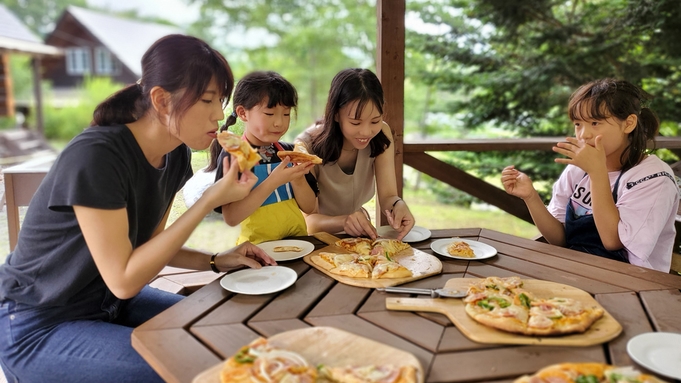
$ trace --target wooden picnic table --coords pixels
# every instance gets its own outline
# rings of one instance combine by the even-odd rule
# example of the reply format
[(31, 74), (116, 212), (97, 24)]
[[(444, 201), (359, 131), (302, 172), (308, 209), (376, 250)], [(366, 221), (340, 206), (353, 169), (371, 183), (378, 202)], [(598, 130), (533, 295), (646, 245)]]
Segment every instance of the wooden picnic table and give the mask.
[[(496, 248), (499, 255), (480, 261), (462, 261), (438, 256), (444, 265), (441, 274), (412, 282), (403, 286), (432, 288), (441, 287), (451, 278), (499, 276), (504, 277), (516, 275), (522, 278), (539, 279), (569, 285), (587, 291), (622, 325), (623, 332), (607, 344), (584, 347), (480, 344), (469, 340), (443, 314), (386, 310), (386, 297), (395, 295), (339, 283), (300, 260), (279, 263), (296, 271), (298, 279), (294, 285), (278, 293), (263, 295), (234, 294), (223, 289), (217, 280), (198, 290), (180, 302), (134, 330), (132, 334), (132, 345), (167, 382), (191, 382), (196, 376), (232, 355), (242, 346), (260, 336), (268, 337), (285, 331), (316, 326), (331, 326), (412, 353), (422, 364), (427, 382), (476, 382), (481, 381), (510, 382), (522, 374), (531, 373), (547, 365), (567, 361), (578, 362), (589, 361), (636, 366), (626, 351), (627, 342), (638, 334), (655, 331), (681, 333), (681, 276), (651, 270), (574, 251), (536, 241), (485, 229), (461, 229), (434, 230), (431, 238), (411, 245), (431, 254), (430, 243), (439, 238), (458, 237), (480, 241)], [(312, 237), (303, 237), (319, 249), (328, 245)]]

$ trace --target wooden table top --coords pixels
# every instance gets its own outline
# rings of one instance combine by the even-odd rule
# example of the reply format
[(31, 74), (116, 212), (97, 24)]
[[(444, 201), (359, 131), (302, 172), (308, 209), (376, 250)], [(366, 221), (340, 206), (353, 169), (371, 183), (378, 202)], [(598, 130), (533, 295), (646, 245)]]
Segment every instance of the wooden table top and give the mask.
[[(450, 278), (518, 275), (522, 278), (539, 279), (570, 285), (589, 292), (623, 327), (622, 333), (607, 344), (585, 347), (547, 346), (518, 346), (481, 344), (470, 341), (443, 314), (387, 311), (385, 305), (386, 297), (400, 296), (339, 283), (300, 260), (279, 263), (296, 271), (298, 279), (294, 285), (278, 293), (257, 296), (234, 294), (223, 289), (217, 279), (133, 331), (131, 344), (167, 382), (191, 382), (195, 376), (219, 363), (259, 336), (267, 337), (285, 331), (313, 326), (332, 326), (410, 352), (421, 362), (428, 382), (473, 382), (484, 381), (507, 382), (548, 365), (561, 362), (604, 362), (620, 366), (635, 365), (626, 351), (627, 341), (639, 334), (654, 331), (681, 333), (681, 276), (663, 273), (489, 230), (477, 229), (434, 230), (431, 238), (411, 245), (431, 254), (430, 244), (433, 240), (455, 236), (480, 241), (496, 248), (499, 255), (482, 261), (463, 261), (438, 256), (443, 264), (442, 274), (409, 283), (403, 286), (431, 288), (442, 287)], [(327, 245), (312, 237), (304, 237), (319, 249)]]

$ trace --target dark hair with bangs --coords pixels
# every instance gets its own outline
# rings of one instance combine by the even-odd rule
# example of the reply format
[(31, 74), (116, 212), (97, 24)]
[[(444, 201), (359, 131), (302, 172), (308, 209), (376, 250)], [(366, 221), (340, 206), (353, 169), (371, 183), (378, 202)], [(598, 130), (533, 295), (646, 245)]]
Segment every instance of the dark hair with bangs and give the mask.
[(228, 100), (234, 86), (234, 79), (230, 66), (223, 56), (203, 41), (195, 37), (176, 34), (166, 36), (156, 41), (145, 53), (142, 58), (142, 77), (139, 81), (115, 93), (98, 105), (94, 112), (91, 126), (104, 126), (134, 122), (146, 114), (151, 107), (150, 92), (156, 85), (171, 93), (174, 105), (172, 119), (177, 122), (200, 98), (206, 90), (212, 78), (219, 85), (220, 98)]
[[(382, 86), (376, 75), (368, 69), (353, 68), (341, 71), (332, 80), (323, 120), (317, 121), (317, 126), (321, 125), (321, 129), (316, 130), (311, 137), (310, 146), (310, 151), (322, 158), (324, 164), (337, 161), (340, 156), (343, 144), (343, 136), (340, 125), (336, 118), (341, 108), (357, 100), (358, 102), (354, 117), (359, 118), (364, 108), (369, 104), (373, 104), (383, 116), (384, 112), (384, 96)], [(384, 152), (391, 142), (382, 130), (370, 140), (371, 152), (370, 156), (375, 157)]]
[(651, 95), (640, 88), (624, 80), (607, 78), (593, 81), (580, 87), (571, 95), (568, 105), (568, 115), (571, 120), (605, 120), (612, 117), (624, 122), (631, 114), (637, 115), (637, 125), (628, 136), (629, 144), (622, 154), (620, 160), (622, 164), (622, 172), (626, 171), (639, 163), (645, 158), (648, 140), (652, 140), (657, 134), (659, 130), (659, 120), (653, 111), (645, 106), (652, 99)]
[[(224, 124), (220, 129), (220, 132), (235, 124), (237, 120), (236, 109), (239, 105), (248, 110), (249, 110), (261, 104), (267, 99), (267, 108), (272, 108), (278, 105), (290, 108), (295, 112), (297, 107), (298, 97), (296, 89), (291, 83), (278, 73), (271, 71), (256, 71), (248, 74), (238, 81), (234, 94), (233, 105), (233, 113), (228, 116)], [(208, 165), (206, 171), (211, 171), (217, 168), (217, 161), (222, 148), (216, 139), (211, 143), (210, 150), (210, 160)]]

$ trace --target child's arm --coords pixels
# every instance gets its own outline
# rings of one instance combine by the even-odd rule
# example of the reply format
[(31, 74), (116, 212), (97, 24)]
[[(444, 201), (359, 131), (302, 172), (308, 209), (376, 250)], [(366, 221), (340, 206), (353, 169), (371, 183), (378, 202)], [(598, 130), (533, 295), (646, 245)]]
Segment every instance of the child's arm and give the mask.
[(366, 236), (375, 240), (377, 236), (376, 230), (369, 219), (367, 212), (362, 208), (350, 214), (346, 215), (333, 216), (320, 214), (318, 212), (318, 200), (315, 198), (315, 207), (310, 214), (305, 214), (305, 218), (309, 234), (320, 232), (337, 233), (343, 231), (347, 234), (356, 237)]
[(293, 190), (296, 201), (299, 207), (304, 213), (309, 214), (313, 212), (316, 206), (316, 196), (306, 179), (305, 175), (315, 164), (310, 163), (308, 164), (301, 164), (296, 166), (307, 168), (308, 171), (297, 178), (291, 180), (291, 186)]
[(511, 165), (503, 169), (502, 174), (501, 181), (507, 193), (523, 199), (527, 207), (536, 226), (542, 235), (549, 243), (561, 246), (565, 246), (565, 229), (563, 224), (550, 214), (533, 185), (529, 177), (516, 169)]
[(598, 175), (590, 176), (592, 205), (592, 212), (599, 235), (604, 246), (608, 250), (618, 250), (623, 248), (624, 246), (620, 239), (618, 226), (620, 219), (619, 211), (613, 199), (608, 176), (606, 169), (603, 175)]
[(234, 226), (238, 224), (253, 213), (267, 198), (276, 188), (297, 178), (305, 178), (301, 176), (310, 170), (302, 166), (298, 166), (288, 167), (288, 161), (282, 161), (262, 183), (252, 190), (250, 194), (241, 200), (222, 206), (222, 213), (224, 221), (230, 226)]

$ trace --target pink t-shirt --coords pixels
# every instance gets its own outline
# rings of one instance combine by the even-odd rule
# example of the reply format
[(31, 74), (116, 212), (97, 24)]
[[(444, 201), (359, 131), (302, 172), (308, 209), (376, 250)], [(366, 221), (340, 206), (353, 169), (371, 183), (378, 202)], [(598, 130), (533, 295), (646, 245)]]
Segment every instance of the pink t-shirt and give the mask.
[[(620, 216), (618, 227), (619, 236), (628, 254), (628, 259), (631, 264), (666, 272), (670, 270), (672, 250), (675, 238), (675, 229), (674, 224), (679, 202), (679, 191), (671, 168), (657, 157), (651, 154), (639, 164), (622, 175), (619, 184), (616, 203)], [(590, 177), (582, 169), (569, 164), (554, 185), (552, 197), (547, 210), (556, 218), (564, 224), (567, 205), (569, 200), (578, 215), (591, 214)], [(617, 171), (608, 173), (611, 189), (621, 172)]]

